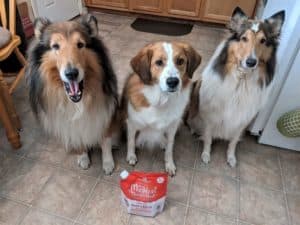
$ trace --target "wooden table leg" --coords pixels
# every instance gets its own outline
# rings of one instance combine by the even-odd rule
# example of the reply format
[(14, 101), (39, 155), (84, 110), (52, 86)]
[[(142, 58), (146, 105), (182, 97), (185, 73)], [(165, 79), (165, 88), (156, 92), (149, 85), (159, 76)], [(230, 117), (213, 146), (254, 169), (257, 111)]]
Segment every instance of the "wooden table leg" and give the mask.
[(0, 122), (1, 120), (5, 128), (7, 137), (9, 142), (11, 143), (12, 147), (16, 149), (21, 147), (20, 136), (17, 130), (12, 122), (10, 117), (9, 116), (6, 106), (4, 103), (3, 92), (3, 90), (0, 85)]

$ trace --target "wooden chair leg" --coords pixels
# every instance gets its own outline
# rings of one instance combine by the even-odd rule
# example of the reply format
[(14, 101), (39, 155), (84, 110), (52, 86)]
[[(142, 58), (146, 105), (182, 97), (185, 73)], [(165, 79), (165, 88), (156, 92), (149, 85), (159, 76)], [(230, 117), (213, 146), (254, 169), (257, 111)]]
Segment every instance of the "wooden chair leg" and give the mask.
[(12, 94), (15, 89), (20, 81), (24, 76), (25, 72), (25, 67), (23, 67), (19, 72), (11, 85), (9, 89), (9, 94)]
[(18, 59), (21, 63), (24, 67), (25, 66), (27, 61), (26, 60), (22, 53), (20, 52), (19, 48), (15, 48), (14, 52), (16, 55)]
[(21, 130), (22, 126), (19, 118), (17, 115), (12, 99), (11, 94), (10, 96), (8, 86), (7, 84), (3, 77), (3, 75), (1, 71), (0, 72), (0, 84), (1, 88), (0, 88), (2, 91), (2, 95), (4, 99), (5, 104), (6, 104), (8, 109), (8, 113), (10, 114), (15, 127), (19, 130)]
[(5, 128), (7, 137), (9, 142), (10, 142), (12, 147), (16, 149), (17, 149), (21, 147), (20, 136), (17, 130), (14, 126), (9, 115), (4, 103), (4, 99), (2, 93), (1, 95), (1, 91), (3, 94), (3, 91), (0, 86), (0, 119), (2, 122)]

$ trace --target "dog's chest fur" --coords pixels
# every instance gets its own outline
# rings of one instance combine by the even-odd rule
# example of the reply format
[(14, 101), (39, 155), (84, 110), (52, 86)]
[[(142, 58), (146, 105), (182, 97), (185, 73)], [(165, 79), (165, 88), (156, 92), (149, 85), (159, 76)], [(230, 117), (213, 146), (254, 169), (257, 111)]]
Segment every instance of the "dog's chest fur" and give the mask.
[(77, 103), (72, 102), (62, 95), (66, 94), (61, 91), (61, 94), (57, 93), (57, 96), (52, 96), (52, 99), (47, 98), (47, 112), (41, 111), (40, 116), (41, 123), (47, 132), (61, 140), (67, 149), (71, 150), (73, 149), (77, 150), (95, 145), (100, 144), (105, 133), (109, 125), (114, 110), (114, 106), (111, 101), (105, 101), (103, 96), (98, 96), (84, 95), (81, 101)]
[(214, 138), (230, 139), (240, 133), (251, 121), (263, 106), (265, 103), (270, 89), (270, 85), (267, 87), (261, 87), (258, 81), (259, 77), (259, 69), (254, 70), (251, 74), (248, 74), (242, 78), (240, 72), (235, 70), (232, 74), (227, 74), (223, 80), (212, 67), (212, 63), (210, 63), (203, 73), (203, 79), (200, 91), (200, 116), (205, 126), (210, 128)]
[[(145, 107), (137, 111), (134, 108), (129, 101), (128, 108), (128, 120), (134, 125), (137, 130), (139, 130), (139, 134), (136, 143), (137, 146), (147, 144), (150, 148), (157, 144), (161, 145), (165, 145), (165, 132), (169, 129), (175, 124), (178, 124), (181, 120), (185, 109), (189, 100), (190, 92), (191, 89), (190, 86), (185, 88), (178, 93), (165, 93), (161, 92), (159, 87), (157, 85), (153, 86), (148, 86), (144, 88), (143, 93), (150, 105), (149, 107)], [(177, 129), (177, 126), (174, 128)]]

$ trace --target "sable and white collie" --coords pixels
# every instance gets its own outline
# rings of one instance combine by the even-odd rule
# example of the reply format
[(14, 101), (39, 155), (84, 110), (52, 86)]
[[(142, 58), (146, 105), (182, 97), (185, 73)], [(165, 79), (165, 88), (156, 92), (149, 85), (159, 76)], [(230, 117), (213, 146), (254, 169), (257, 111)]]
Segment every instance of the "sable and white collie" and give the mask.
[(165, 149), (165, 167), (167, 172), (171, 175), (175, 175), (176, 169), (173, 159), (173, 150), (174, 138), (189, 100), (192, 87), (192, 83), (191, 79), (194, 72), (201, 62), (201, 58), (195, 50), (187, 44), (178, 42), (158, 42), (145, 46), (131, 61), (131, 65), (134, 71), (128, 80), (124, 90), (123, 101), (123, 107), (126, 112), (126, 116), (128, 137), (127, 161), (132, 165), (136, 164), (137, 160), (135, 149), (136, 145), (140, 147), (145, 146), (152, 148), (157, 146)]
[(38, 18), (35, 22), (35, 39), (28, 53), (28, 65), (26, 73), (27, 80), (29, 84), (30, 100), (32, 109), (46, 132), (58, 138), (65, 146), (67, 150), (73, 150), (79, 153), (78, 160), (79, 166), (86, 170), (89, 167), (90, 161), (87, 151), (91, 146), (100, 145), (102, 149), (103, 167), (106, 174), (110, 174), (113, 170), (114, 166), (111, 147), (111, 122), (117, 107), (117, 83), (115, 74), (105, 48), (98, 36), (98, 27), (96, 18), (89, 14), (82, 17), (80, 21), (52, 23), (46, 19)]
[(241, 135), (245, 129), (263, 107), (267, 99), (270, 91), (276, 64), (276, 52), (279, 38), (285, 14), (284, 11), (280, 11), (269, 18), (263, 21), (252, 20), (248, 19), (241, 9), (237, 7), (234, 11), (228, 28), (231, 32), (231, 36), (219, 45), (203, 72), (201, 84), (196, 92), (198, 96), (197, 102), (191, 104), (198, 104), (198, 114), (193, 119), (189, 118), (189, 123), (192, 129), (199, 130), (203, 136), (204, 148), (201, 157), (204, 163), (210, 162), (210, 156), (212, 140), (216, 138), (229, 140), (229, 144), (227, 152), (227, 162), (233, 168), (236, 164), (235, 149)]

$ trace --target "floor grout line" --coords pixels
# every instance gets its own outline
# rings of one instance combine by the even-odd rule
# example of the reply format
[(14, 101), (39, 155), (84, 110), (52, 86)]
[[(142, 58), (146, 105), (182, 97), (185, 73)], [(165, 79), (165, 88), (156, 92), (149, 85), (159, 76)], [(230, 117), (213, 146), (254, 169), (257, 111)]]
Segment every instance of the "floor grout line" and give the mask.
[(190, 200), (192, 192), (192, 188), (194, 181), (195, 174), (196, 172), (195, 167), (196, 169), (197, 157), (197, 152), (199, 148), (200, 150), (200, 141), (198, 141), (196, 145), (195, 144), (196, 148), (195, 150), (194, 148), (195, 153), (195, 157), (193, 169), (192, 176), (189, 183), (188, 188), (189, 191), (188, 192), (186, 208), (184, 216), (184, 221), (183, 225), (186, 225), (187, 217), (188, 217), (188, 213), (190, 205)]
[(240, 203), (241, 193), (240, 191), (241, 187), (240, 172), (240, 167), (238, 164), (237, 171), (237, 176), (239, 179), (237, 181), (237, 204), (236, 202), (237, 206), (237, 210), (236, 221), (236, 225), (239, 225), (240, 213)]
[(73, 225), (74, 225), (79, 222), (79, 220), (78, 222), (80, 216), (83, 211), (84, 207), (86, 206), (88, 202), (91, 198), (95, 190), (97, 185), (98, 185), (101, 180), (102, 176), (100, 175), (96, 180), (95, 184), (94, 185), (91, 189), (89, 194), (86, 198), (84, 202), (83, 202), (81, 207), (78, 213), (78, 214), (75, 219)]
[(290, 212), (288, 204), (286, 188), (285, 182), (285, 178), (283, 172), (283, 167), (281, 161), (280, 153), (278, 150), (277, 155), (277, 157), (280, 170), (280, 174), (282, 183), (283, 192), (284, 194), (285, 208), (288, 221), (288, 224), (291, 225), (292, 225)]

